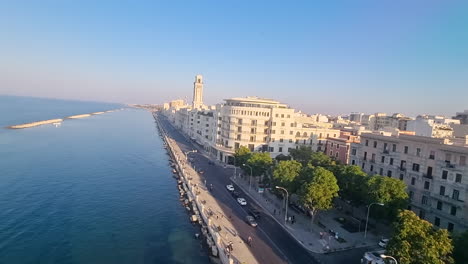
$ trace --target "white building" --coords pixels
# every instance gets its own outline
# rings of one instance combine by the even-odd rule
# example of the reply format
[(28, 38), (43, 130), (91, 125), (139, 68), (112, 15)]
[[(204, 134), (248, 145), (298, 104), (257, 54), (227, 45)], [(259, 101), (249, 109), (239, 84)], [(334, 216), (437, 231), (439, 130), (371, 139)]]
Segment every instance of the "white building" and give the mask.
[(415, 120), (411, 120), (407, 122), (407, 131), (414, 131), (416, 135), (420, 136), (440, 138), (449, 138), (453, 137), (453, 128), (449, 125), (452, 123), (457, 123), (458, 120), (453, 120), (451, 123), (449, 120), (445, 120), (441, 118), (432, 118), (425, 116), (418, 116)]

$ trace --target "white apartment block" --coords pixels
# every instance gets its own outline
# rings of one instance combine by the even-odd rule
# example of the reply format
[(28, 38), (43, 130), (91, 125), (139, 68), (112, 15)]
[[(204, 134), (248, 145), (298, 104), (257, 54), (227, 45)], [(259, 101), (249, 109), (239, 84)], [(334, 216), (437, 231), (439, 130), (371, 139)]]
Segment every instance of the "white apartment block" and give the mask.
[(407, 131), (414, 131), (415, 135), (428, 137), (443, 138), (453, 138), (453, 129), (449, 124), (459, 124), (459, 120), (440, 118), (435, 117), (433, 118), (426, 116), (419, 116), (414, 120), (408, 121), (407, 126)]
[(352, 143), (349, 164), (360, 166), (366, 172), (370, 174), (379, 174), (383, 176), (392, 177), (402, 180), (406, 183), (411, 202), (410, 209), (414, 211), (422, 218), (431, 222), (436, 226), (457, 232), (468, 229), (468, 162), (468, 146), (466, 142), (454, 144), (447, 139), (443, 139), (401, 134), (392, 136), (375, 133), (361, 134), (361, 143)]

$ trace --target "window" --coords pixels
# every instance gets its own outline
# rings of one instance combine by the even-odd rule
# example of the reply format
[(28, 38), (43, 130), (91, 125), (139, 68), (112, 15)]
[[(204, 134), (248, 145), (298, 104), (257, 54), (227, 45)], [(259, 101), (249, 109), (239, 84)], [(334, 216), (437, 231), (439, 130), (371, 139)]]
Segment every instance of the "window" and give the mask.
[(292, 131), (291, 130), (289, 134), (292, 135), (293, 135), (294, 132)]
[(272, 137), (271, 142), (275, 142), (275, 138), (273, 138)]
[(380, 168), (379, 173), (379, 174), (383, 176), (383, 168)]
[(425, 181), (424, 184), (424, 189), (428, 190), (430, 186), (430, 182), (429, 181)]
[(283, 130), (280, 131), (281, 134), (285, 134), (285, 131)]
[(274, 152), (274, 147), (269, 147), (269, 152)]
[(459, 191), (454, 189), (452, 195), (452, 199), (457, 200), (459, 200)]
[(371, 162), (375, 162), (375, 159), (376, 155), (374, 152), (372, 155)]
[(445, 161), (446, 163), (450, 163), (451, 159), (451, 154), (450, 153), (446, 153)]
[(393, 165), (394, 161), (393, 157), (392, 159), (391, 157), (390, 160), (389, 164), (392, 165)]
[(334, 145), (333, 141), (332, 143), (331, 141), (331, 147), (335, 146)]
[(241, 135), (237, 135), (236, 139), (239, 140), (241, 140)]
[(417, 156), (419, 157), (421, 153), (421, 149), (419, 148), (417, 148), (416, 155)]
[(276, 132), (277, 131), (273, 130), (272, 129), (271, 134), (275, 134)]
[[(415, 192), (411, 191), (410, 190), (409, 195), (410, 200), (413, 198), (414, 194), (414, 193)], [(409, 208), (409, 210), (410, 210), (410, 209)]]
[(242, 125), (240, 124), (242, 124), (242, 119), (238, 119), (238, 124)]
[(336, 147), (336, 149), (339, 149), (339, 144), (337, 144)]
[(460, 183), (461, 183), (462, 178), (462, 174), (458, 173), (457, 172), (455, 182)]
[(280, 142), (282, 143), (283, 142), (283, 138), (280, 138)]
[(445, 195), (445, 186), (440, 186), (439, 194), (443, 196)]
[(387, 176), (390, 177), (392, 177), (392, 171), (388, 170), (387, 172)]
[(365, 167), (365, 163), (362, 163), (362, 166), (361, 166), (363, 170)]
[(438, 210), (442, 210), (443, 208), (443, 203), (441, 201), (437, 201), (437, 208)]
[(412, 170), (418, 172), (419, 172), (419, 164), (415, 163), (413, 163), (413, 165)]
[(385, 156), (382, 156), (381, 159), (381, 163), (384, 163), (385, 161)]
[(430, 151), (429, 159), (430, 159), (434, 160), (435, 158), (435, 151)]
[(425, 196), (423, 195), (421, 200), (421, 204), (426, 205), (427, 205), (428, 200), (427, 196)]
[(370, 171), (373, 172), (373, 165), (370, 166)]
[(435, 226), (439, 227), (440, 225), (440, 218), (439, 217), (435, 217), (434, 224)]
[(365, 142), (365, 146), (368, 146), (369, 140), (366, 140)]
[(364, 155), (363, 160), (366, 160), (367, 158), (367, 152), (364, 152)]
[(419, 213), (419, 217), (422, 219), (425, 219), (425, 210), (423, 210), (421, 209)]
[(375, 148), (377, 148), (377, 141), (374, 141), (373, 146)]
[(396, 152), (396, 144), (393, 144), (392, 147), (392, 151), (395, 152)]
[(450, 214), (454, 216), (456, 216), (457, 210), (458, 209), (454, 206), (451, 206)]
[(466, 165), (466, 156), (460, 156), (459, 163), (459, 165), (464, 166)]
[(269, 121), (265, 121), (264, 124), (266, 126), (270, 125), (269, 124)]
[(276, 126), (276, 122), (274, 122), (273, 121), (272, 126)]
[(412, 177), (411, 181), (411, 185), (415, 185), (415, 177)]
[(400, 174), (399, 179), (402, 180), (403, 180), (404, 176), (403, 174)]
[(355, 157), (356, 153), (356, 149), (353, 148), (352, 151), (352, 155), (354, 155)]
[(251, 133), (255, 134), (256, 133), (256, 129), (255, 128), (251, 128)]
[(443, 170), (442, 173), (442, 179), (445, 179), (446, 180), (448, 175), (448, 171)]
[(283, 123), (282, 121), (281, 126), (283, 126), (284, 128), (285, 124), (284, 121)]
[(280, 146), (278, 151), (281, 152), (283, 151), (283, 148), (281, 147)]
[(389, 144), (385, 143), (384, 144), (384, 151), (387, 151), (387, 145)]
[(281, 118), (284, 118), (284, 114), (281, 114)]
[(447, 230), (450, 232), (452, 232), (454, 229), (454, 224), (449, 222), (447, 226)]
[(294, 141), (291, 139), (289, 139), (289, 143), (292, 143)]
[(404, 149), (404, 153), (407, 154), (408, 154), (408, 146), (405, 146)]
[(350, 164), (355, 165), (355, 160), (352, 160), (352, 163)]
[(330, 155), (333, 156), (333, 151), (330, 151)]

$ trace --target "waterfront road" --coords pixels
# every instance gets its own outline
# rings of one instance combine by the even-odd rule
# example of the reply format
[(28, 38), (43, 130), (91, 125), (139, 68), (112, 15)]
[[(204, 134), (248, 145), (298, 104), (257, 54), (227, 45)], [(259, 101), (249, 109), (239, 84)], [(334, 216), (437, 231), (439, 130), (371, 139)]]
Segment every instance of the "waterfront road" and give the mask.
[[(238, 188), (235, 189), (247, 200), (247, 206), (241, 206), (228, 190), (226, 189), (226, 185), (231, 184), (230, 178), (233, 174), (233, 170), (225, 168), (217, 163), (211, 165), (207, 162), (211, 161), (201, 153), (189, 153), (189, 156), (196, 169), (204, 172), (202, 175), (206, 181), (208, 186), (212, 183), (213, 187), (212, 193), (220, 205), (226, 216), (231, 217), (231, 221), (242, 238), (247, 242), (248, 236), (252, 237), (252, 252), (259, 263), (266, 263), (270, 264), (283, 263), (311, 264), (316, 263), (359, 263), (359, 260), (364, 250), (345, 252), (341, 252), (327, 255), (311, 253), (305, 249), (269, 215), (264, 213), (261, 208)], [(160, 120), (167, 132), (169, 136), (173, 138), (184, 152), (190, 151), (197, 148), (193, 143), (189, 141), (162, 116)], [(245, 221), (248, 209), (253, 207), (262, 213), (256, 228), (249, 226)]]

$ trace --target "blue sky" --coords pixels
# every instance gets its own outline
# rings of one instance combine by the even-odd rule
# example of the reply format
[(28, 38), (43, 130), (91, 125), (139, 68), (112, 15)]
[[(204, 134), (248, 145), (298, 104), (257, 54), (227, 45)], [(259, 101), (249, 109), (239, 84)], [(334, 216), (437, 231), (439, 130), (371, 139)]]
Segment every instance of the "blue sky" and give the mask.
[(22, 95), (87, 100), (136, 103), (158, 103), (179, 97), (191, 100), (193, 76), (199, 73), (205, 76), (205, 101), (212, 105), (228, 97), (253, 95), (277, 99), (309, 113), (323, 113), (336, 114), (354, 111), (371, 112), (402, 112), (409, 115), (428, 113), (451, 115), (468, 107), (468, 2), (420, 0), (408, 1), (218, 1), (57, 1), (12, 1), (0, 3), (0, 94)]

